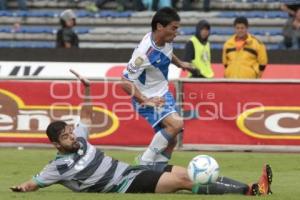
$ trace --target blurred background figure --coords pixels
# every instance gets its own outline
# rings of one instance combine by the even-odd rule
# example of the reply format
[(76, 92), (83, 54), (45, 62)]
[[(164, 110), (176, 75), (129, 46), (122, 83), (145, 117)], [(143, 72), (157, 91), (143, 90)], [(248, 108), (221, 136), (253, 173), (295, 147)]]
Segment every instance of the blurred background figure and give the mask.
[(225, 78), (251, 79), (261, 78), (263, 71), (264, 71), (268, 61), (267, 56), (265, 45), (259, 40), (254, 36), (248, 32), (248, 21), (246, 17), (237, 17), (234, 21), (235, 34), (226, 41), (223, 48), (222, 60), (225, 68)]
[(142, 0), (142, 2), (144, 6), (147, 10), (151, 10), (155, 11), (161, 8), (166, 7), (173, 7), (173, 5), (171, 0)]
[[(27, 0), (17, 0), (18, 4), (18, 8), (21, 10), (27, 10)], [(7, 8), (7, 0), (0, 0), (0, 10), (6, 10)]]
[(79, 46), (79, 39), (76, 33), (74, 32), (73, 28), (76, 24), (76, 16), (74, 12), (70, 9), (67, 9), (61, 13), (60, 18), (61, 29), (58, 30), (56, 40), (56, 47), (59, 48), (70, 48), (74, 47), (78, 48)]
[[(193, 10), (193, 8), (192, 3), (195, 2), (199, 2), (196, 0), (182, 0), (182, 10), (186, 11)], [(202, 3), (203, 3), (202, 5), (203, 11), (207, 12), (210, 11), (210, 0), (203, 0)]]
[(294, 0), (296, 1), (285, 1), (288, 3), (282, 3), (280, 6), (281, 10), (288, 13), (290, 17), (294, 17), (296, 12), (296, 9), (297, 11), (299, 7), (300, 9), (300, 1), (298, 0)]
[[(93, 12), (98, 12), (104, 5), (110, 1), (114, 1), (112, 0), (92, 0), (88, 5), (87, 3), (86, 10)], [(116, 10), (121, 12), (125, 10), (126, 4), (128, 0), (114, 0), (118, 3), (117, 4)], [(134, 0), (136, 1), (138, 0)]]
[(288, 19), (283, 29), (284, 42), (284, 46), (287, 48), (300, 49), (300, 9), (299, 7), (296, 11), (294, 16)]
[(200, 20), (196, 26), (194, 36), (191, 37), (189, 41), (186, 45), (185, 48), (185, 52), (184, 61), (191, 63), (194, 68), (195, 68), (189, 75), (189, 77), (196, 78), (211, 78), (215, 75), (211, 67), (211, 61), (210, 44), (208, 40), (209, 39), (210, 31), (210, 24), (205, 20)]

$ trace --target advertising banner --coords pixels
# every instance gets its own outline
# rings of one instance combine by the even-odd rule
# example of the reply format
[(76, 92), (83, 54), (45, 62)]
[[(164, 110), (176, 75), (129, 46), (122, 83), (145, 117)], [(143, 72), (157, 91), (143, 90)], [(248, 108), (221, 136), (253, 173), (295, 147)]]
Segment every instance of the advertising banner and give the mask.
[[(0, 142), (21, 143), (49, 143), (45, 131), (47, 126), (51, 121), (58, 120), (63, 120), (69, 123), (75, 123), (78, 119), (79, 109), (82, 104), (83, 93), (83, 89), (79, 82), (63, 81), (0, 81)], [(94, 107), (94, 111), (93, 126), (91, 130), (90, 139), (91, 143), (105, 145), (148, 145), (153, 135), (153, 131), (150, 125), (141, 117), (135, 113), (131, 103), (130, 97), (121, 90), (119, 82), (92, 82), (91, 91), (91, 97)]]
[(300, 83), (281, 83), (253, 82), (249, 83), (235, 82), (204, 82), (200, 83), (187, 82), (183, 84), (183, 95), (184, 101), (183, 106), (185, 115), (184, 134), (183, 144), (223, 144), (246, 145), (300, 145), (300, 96), (297, 91), (300, 91)]
[[(183, 91), (184, 129), (183, 144), (219, 144), (248, 145), (300, 145), (300, 96), (297, 92), (300, 88), (300, 83), (234, 82), (183, 82)], [(75, 123), (78, 119), (79, 109), (82, 104), (83, 89), (79, 82), (73, 81), (43, 81), (7, 80), (0, 82), (0, 142), (13, 143), (48, 143), (45, 131), (48, 124), (54, 120), (63, 120), (69, 123)], [(94, 106), (94, 125), (91, 130), (90, 140), (92, 144), (107, 145), (143, 146), (149, 144), (154, 133), (151, 127), (146, 120), (134, 112), (130, 97), (123, 92), (118, 81), (108, 82), (93, 81), (91, 88), (91, 100)], [(175, 94), (174, 84), (171, 84), (170, 90)]]

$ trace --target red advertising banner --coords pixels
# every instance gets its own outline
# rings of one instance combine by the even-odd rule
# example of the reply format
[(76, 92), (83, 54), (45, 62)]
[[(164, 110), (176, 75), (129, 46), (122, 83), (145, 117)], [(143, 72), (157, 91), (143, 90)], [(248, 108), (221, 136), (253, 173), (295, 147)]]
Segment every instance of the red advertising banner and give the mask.
[(183, 144), (224, 144), (247, 145), (300, 145), (300, 96), (297, 92), (300, 91), (300, 83), (281, 83), (253, 82), (249, 83), (233, 82), (204, 82), (200, 83), (192, 82), (187, 82), (183, 84), (184, 104), (185, 115), (186, 115)]
[[(46, 136), (45, 131), (48, 124), (54, 120), (64, 120), (68, 122), (73, 123), (78, 120), (78, 112), (80, 104), (82, 103), (83, 91), (79, 82), (61, 81), (0, 81), (0, 142), (45, 143), (49, 142)], [(93, 144), (106, 145), (148, 145), (153, 135), (153, 131), (150, 125), (141, 117), (135, 113), (131, 105), (130, 97), (122, 91), (118, 82), (93, 82), (91, 87), (92, 101), (94, 105), (94, 125), (91, 131), (90, 140)]]
[[(300, 83), (275, 83), (207, 82), (183, 82), (183, 105), (185, 116), (184, 144), (229, 144), (252, 145), (300, 145), (300, 96), (297, 92), (300, 88)], [(47, 125), (54, 120), (62, 120), (72, 123), (78, 120), (78, 111), (82, 103), (83, 89), (79, 83), (74, 81), (22, 81), (12, 80), (10, 81), (0, 81), (0, 142), (19, 143), (49, 143), (45, 133)], [(146, 120), (135, 113), (132, 107), (130, 97), (122, 91), (118, 82), (93, 82), (91, 87), (92, 101), (94, 105), (94, 125), (91, 131), (90, 139), (93, 144), (106, 145), (129, 145), (133, 146), (148, 145), (153, 135), (153, 130)], [(171, 91), (175, 93), (174, 85), (171, 83)]]

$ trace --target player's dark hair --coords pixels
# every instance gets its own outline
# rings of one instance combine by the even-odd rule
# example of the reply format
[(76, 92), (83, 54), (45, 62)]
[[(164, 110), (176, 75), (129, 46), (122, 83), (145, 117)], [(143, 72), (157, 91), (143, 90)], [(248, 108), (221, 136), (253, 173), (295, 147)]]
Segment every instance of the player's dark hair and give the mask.
[(180, 17), (176, 11), (175, 9), (167, 7), (164, 8), (160, 9), (155, 13), (155, 14), (152, 19), (151, 25), (152, 29), (152, 31), (155, 31), (157, 29), (157, 25), (158, 23), (162, 25), (164, 27), (171, 23), (171, 22), (176, 21), (180, 21)]
[(236, 26), (238, 24), (244, 24), (247, 28), (249, 24), (248, 25), (248, 21), (246, 17), (240, 16), (241, 17), (237, 17), (234, 21), (234, 26)]
[(67, 124), (63, 121), (54, 121), (49, 124), (47, 128), (46, 133), (48, 137), (51, 142), (58, 142), (59, 135), (62, 133), (65, 128)]

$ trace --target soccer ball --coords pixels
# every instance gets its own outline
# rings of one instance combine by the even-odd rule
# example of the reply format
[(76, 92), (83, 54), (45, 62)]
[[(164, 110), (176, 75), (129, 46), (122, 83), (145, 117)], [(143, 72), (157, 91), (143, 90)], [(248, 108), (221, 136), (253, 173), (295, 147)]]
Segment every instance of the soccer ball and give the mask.
[(217, 179), (219, 175), (219, 166), (216, 160), (213, 158), (207, 155), (198, 155), (191, 160), (188, 166), (188, 175), (191, 181), (196, 184), (202, 184), (204, 185), (216, 182)]

